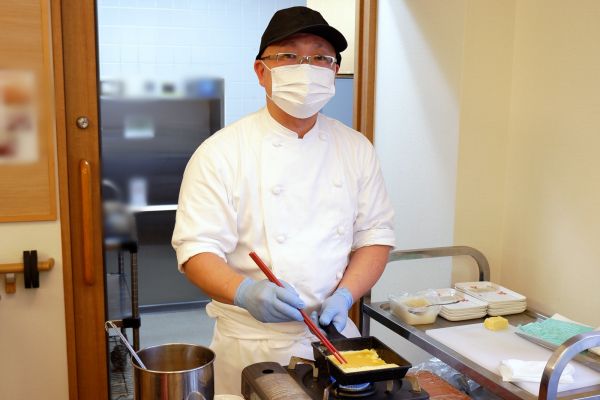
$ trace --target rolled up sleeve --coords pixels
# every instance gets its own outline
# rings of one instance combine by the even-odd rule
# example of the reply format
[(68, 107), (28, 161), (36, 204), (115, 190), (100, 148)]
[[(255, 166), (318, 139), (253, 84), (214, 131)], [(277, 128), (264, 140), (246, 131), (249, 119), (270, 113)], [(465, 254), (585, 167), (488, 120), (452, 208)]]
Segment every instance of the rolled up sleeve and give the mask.
[(182, 265), (194, 255), (205, 252), (213, 253), (226, 260), (226, 254), (232, 252), (237, 243), (237, 219), (235, 210), (231, 200), (231, 191), (227, 182), (230, 175), (227, 165), (209, 143), (205, 142), (193, 155), (185, 169), (180, 191), (175, 226), (172, 238), (172, 245), (177, 254), (178, 267), (181, 271)]
[(370, 146), (363, 163), (362, 174), (359, 180), (358, 201), (357, 200), (358, 212), (354, 224), (354, 236), (352, 248), (355, 250), (361, 247), (372, 245), (386, 245), (394, 247), (395, 243), (394, 224), (394, 210), (388, 195), (380, 168), (379, 162), (373, 148)]

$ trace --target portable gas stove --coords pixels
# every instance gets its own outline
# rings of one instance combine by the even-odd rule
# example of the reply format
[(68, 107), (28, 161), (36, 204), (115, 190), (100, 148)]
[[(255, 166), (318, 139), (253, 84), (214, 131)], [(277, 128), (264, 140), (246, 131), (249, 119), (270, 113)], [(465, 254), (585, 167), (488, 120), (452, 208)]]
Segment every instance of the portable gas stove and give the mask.
[(250, 365), (242, 370), (242, 394), (246, 400), (279, 400), (288, 399), (301, 400), (360, 399), (371, 400), (369, 399), (403, 400), (412, 399), (416, 400), (429, 399), (429, 395), (421, 389), (415, 377), (406, 377), (394, 380), (371, 382), (363, 382), (351, 385), (340, 385), (321, 368), (320, 372), (314, 361), (296, 357), (292, 357), (288, 366), (284, 367), (274, 362), (262, 362)]

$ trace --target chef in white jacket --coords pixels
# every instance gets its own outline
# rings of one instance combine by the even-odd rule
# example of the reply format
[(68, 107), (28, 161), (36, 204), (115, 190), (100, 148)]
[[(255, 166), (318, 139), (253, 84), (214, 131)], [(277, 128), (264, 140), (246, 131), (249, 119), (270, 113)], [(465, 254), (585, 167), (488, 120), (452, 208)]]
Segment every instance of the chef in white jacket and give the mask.
[[(374, 285), (384, 270), (390, 249), (394, 246), (393, 213), (373, 147), (363, 135), (318, 112), (335, 93), (334, 80), (346, 41), (341, 33), (329, 25), (319, 13), (306, 7), (292, 7), (275, 13), (264, 32), (254, 66), (258, 81), (266, 93), (266, 107), (216, 132), (199, 147), (188, 163), (181, 188), (172, 243), (176, 251), (180, 270), (212, 299), (205, 311), (216, 320), (211, 348), (215, 351), (215, 394), (240, 394), (241, 372), (245, 366), (261, 361), (275, 361), (287, 366), (291, 355), (312, 358), (311, 342), (316, 340), (304, 324), (298, 309), (303, 309), (324, 325), (332, 323), (346, 336), (356, 336), (360, 333), (346, 315), (352, 304)], [(269, 282), (247, 254), (254, 250), (286, 286), (281, 288)]]

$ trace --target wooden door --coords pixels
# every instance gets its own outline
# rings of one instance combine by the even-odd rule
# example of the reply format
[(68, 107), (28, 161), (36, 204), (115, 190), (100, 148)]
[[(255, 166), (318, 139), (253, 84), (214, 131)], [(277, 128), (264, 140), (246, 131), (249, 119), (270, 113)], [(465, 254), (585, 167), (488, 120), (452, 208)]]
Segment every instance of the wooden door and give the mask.
[(61, 218), (65, 284), (65, 300), (68, 350), (70, 399), (98, 400), (108, 400), (107, 352), (104, 326), (105, 318), (102, 223), (100, 184), (99, 129), (95, 4), (94, 0), (52, 0), (53, 43), (56, 85), (57, 89), (57, 135), (61, 208)]

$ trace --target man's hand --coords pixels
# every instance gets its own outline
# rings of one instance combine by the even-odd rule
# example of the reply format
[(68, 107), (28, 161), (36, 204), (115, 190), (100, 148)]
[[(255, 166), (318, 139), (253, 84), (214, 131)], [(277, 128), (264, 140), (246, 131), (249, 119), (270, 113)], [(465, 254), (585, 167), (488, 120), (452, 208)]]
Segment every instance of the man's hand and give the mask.
[(281, 281), (285, 288), (280, 287), (273, 283), (267, 280), (256, 281), (246, 277), (241, 283), (237, 289), (234, 300), (234, 304), (247, 310), (253, 317), (262, 322), (277, 322), (302, 321), (303, 318), (299, 310), (305, 307), (305, 305), (297, 293), (288, 283)]
[(353, 298), (349, 290), (345, 288), (338, 288), (333, 294), (324, 301), (321, 307), (319, 319), (319, 323), (324, 326), (328, 326), (332, 322), (339, 333), (345, 328), (348, 316), (348, 311), (352, 305), (353, 301)]

